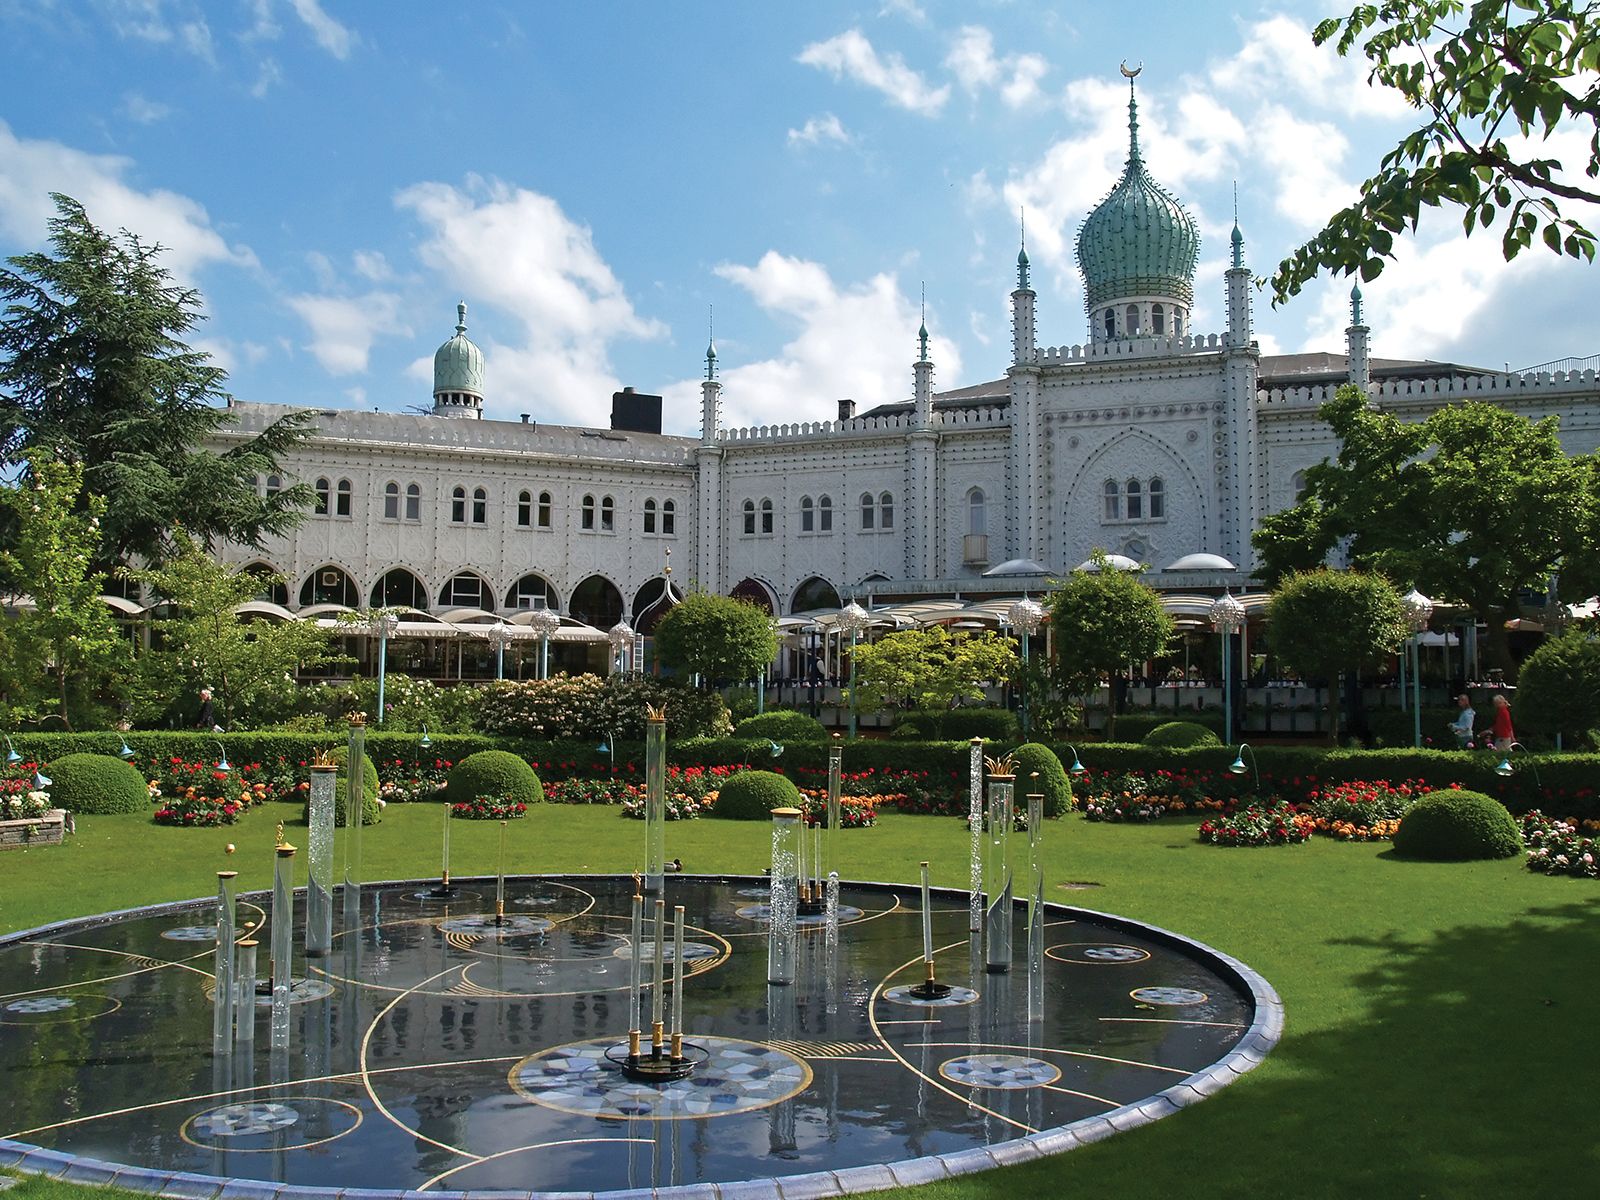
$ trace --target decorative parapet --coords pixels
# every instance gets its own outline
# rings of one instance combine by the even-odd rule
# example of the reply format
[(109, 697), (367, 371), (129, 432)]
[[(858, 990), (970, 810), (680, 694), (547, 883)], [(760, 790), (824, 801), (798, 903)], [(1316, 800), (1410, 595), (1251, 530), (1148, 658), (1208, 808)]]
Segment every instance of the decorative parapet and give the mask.
[[(1600, 377), (1594, 369), (1581, 371), (1459, 376), (1378, 381), (1369, 390), (1369, 396), (1381, 406), (1386, 404), (1401, 406), (1411, 403), (1433, 406), (1457, 400), (1540, 398), (1558, 394), (1580, 394), (1593, 392), (1600, 388)], [(1333, 397), (1341, 383), (1295, 388), (1258, 390), (1258, 403), (1279, 408), (1316, 408)]]
[(1197, 334), (1178, 336), (1127, 338), (1080, 345), (1042, 347), (1036, 352), (1033, 361), (1035, 365), (1047, 366), (1197, 354), (1217, 353), (1231, 348), (1222, 334)]
[[(916, 429), (914, 413), (907, 412), (871, 417), (859, 417), (841, 421), (824, 421), (736, 428), (718, 431), (719, 442), (727, 444), (790, 442), (849, 436), (871, 436), (896, 435)], [(1005, 405), (937, 409), (934, 414), (934, 427), (943, 430), (954, 430), (1005, 427), (1009, 426), (1009, 414)]]

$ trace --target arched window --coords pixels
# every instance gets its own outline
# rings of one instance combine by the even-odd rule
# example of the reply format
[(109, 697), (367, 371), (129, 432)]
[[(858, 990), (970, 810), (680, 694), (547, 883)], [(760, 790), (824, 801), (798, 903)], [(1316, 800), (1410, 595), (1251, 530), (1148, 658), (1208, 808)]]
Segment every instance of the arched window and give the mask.
[(643, 509), (643, 533), (648, 534), (655, 534), (657, 530), (657, 502), (652, 498), (644, 500)]
[(520, 527), (529, 527), (532, 522), (532, 497), (530, 492), (526, 490), (521, 490), (518, 495), (516, 523)]
[(464, 487), (457, 485), (452, 491), (451, 519), (453, 523), (466, 524), (467, 510), (466, 491)]
[(860, 498), (860, 518), (862, 530), (871, 530), (875, 528), (875, 513), (872, 494), (868, 493), (863, 493)]
[(337, 484), (335, 514), (340, 517), (348, 517), (352, 515), (352, 482), (348, 479), (340, 479)]
[(487, 523), (487, 491), (482, 487), (474, 488), (472, 510), (472, 524), (483, 525)]
[(390, 520), (398, 520), (400, 516), (400, 489), (397, 482), (387, 482), (384, 488), (384, 518)]
[(1161, 477), (1151, 477), (1148, 486), (1148, 506), (1150, 520), (1165, 520), (1165, 507), (1164, 482)]
[(371, 606), (376, 607), (411, 607), (425, 610), (428, 606), (428, 592), (422, 581), (413, 573), (405, 568), (397, 567), (386, 572), (373, 587), (371, 594)]
[(411, 483), (406, 487), (405, 506), (405, 520), (410, 521), (420, 521), (421, 503), (421, 488), (417, 483)]
[(1113, 309), (1107, 308), (1104, 312), (1103, 316), (1104, 334), (1106, 339), (1112, 339), (1116, 336), (1115, 323), (1115, 314)]
[(549, 529), (552, 524), (553, 499), (551, 493), (543, 490), (539, 495), (537, 521), (539, 528)]
[(742, 530), (745, 535), (754, 535), (756, 531), (756, 508), (754, 500), (748, 499), (743, 502), (742, 510), (743, 518)]
[(604, 496), (601, 501), (600, 509), (601, 527), (602, 531), (610, 532), (614, 530), (614, 502), (612, 496)]
[(331, 496), (331, 485), (329, 479), (325, 477), (319, 477), (315, 483), (315, 515), (324, 516), (330, 514)]
[(892, 494), (886, 491), (879, 496), (879, 505), (880, 527), (886, 529), (894, 529), (894, 502)]
[(471, 572), (461, 572), (451, 578), (442, 589), (439, 602), (441, 607), (448, 608), (462, 607), (479, 608), (492, 612), (494, 607), (493, 596), (485, 580)]
[(276, 495), (282, 490), (282, 481), (280, 476), (276, 475), (269, 475), (266, 480), (265, 493), (266, 497), (270, 498)]
[(800, 524), (801, 532), (806, 533), (814, 532), (815, 526), (814, 502), (810, 496), (803, 496), (799, 501), (800, 515)]
[(1182, 314), (1179, 310), (1175, 309), (1173, 313), (1173, 336), (1182, 336), (1183, 332), (1183, 318)]
[(831, 533), (833, 525), (833, 507), (831, 497), (824, 495), (818, 499), (818, 523), (819, 531), (823, 533)]
[(581, 506), (581, 529), (591, 531), (595, 529), (595, 514), (596, 508), (595, 499), (592, 494), (585, 494), (582, 499)]
[(523, 610), (539, 608), (558, 609), (556, 594), (548, 581), (538, 574), (529, 573), (517, 581), (507, 594), (506, 607), (513, 610)]
[(1302, 500), (1307, 489), (1307, 482), (1304, 470), (1294, 472), (1291, 479), (1293, 502), (1297, 504)]
[(967, 497), (968, 519), (968, 533), (975, 536), (986, 535), (987, 528), (986, 513), (986, 498), (982, 488), (972, 488)]
[(675, 503), (672, 499), (663, 500), (661, 514), (661, 531), (664, 536), (675, 536)]
[(1126, 507), (1126, 515), (1129, 520), (1139, 520), (1143, 518), (1143, 504), (1142, 487), (1140, 481), (1135, 478), (1129, 478), (1125, 484)]
[(1121, 520), (1121, 496), (1119, 486), (1115, 480), (1107, 479), (1104, 484), (1104, 520)]
[(1124, 315), (1125, 325), (1125, 331), (1128, 336), (1137, 336), (1140, 332), (1140, 318), (1138, 306), (1134, 304), (1128, 304), (1125, 309)]
[(1152, 304), (1152, 332), (1157, 335), (1163, 335), (1165, 331), (1165, 307), (1161, 304)]
[(774, 531), (774, 509), (772, 500), (768, 498), (763, 498), (760, 504), (761, 530), (762, 535), (771, 535)]

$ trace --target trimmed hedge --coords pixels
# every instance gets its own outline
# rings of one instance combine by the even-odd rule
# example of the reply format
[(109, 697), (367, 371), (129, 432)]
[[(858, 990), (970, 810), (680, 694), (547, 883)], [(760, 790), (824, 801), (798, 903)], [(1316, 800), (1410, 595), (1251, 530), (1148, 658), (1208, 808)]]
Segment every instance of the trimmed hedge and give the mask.
[(1506, 858), (1519, 853), (1523, 843), (1516, 822), (1500, 802), (1481, 793), (1464, 790), (1446, 790), (1428, 795), (1408, 809), (1393, 836), (1394, 852), (1402, 857), (1438, 861), (1463, 861)]
[(1152, 728), (1141, 739), (1142, 745), (1185, 749), (1221, 746), (1221, 740), (1217, 733), (1205, 725), (1189, 721), (1177, 720), (1163, 723)]
[(1037, 790), (1044, 795), (1043, 812), (1047, 818), (1059, 817), (1072, 810), (1072, 792), (1069, 777), (1059, 757), (1050, 747), (1037, 743), (1026, 743), (1017, 748), (1013, 753), (1019, 811), (1026, 811), (1025, 795), (1035, 790), (1035, 782), (1030, 777), (1033, 772), (1038, 772)]
[(802, 808), (802, 799), (796, 786), (785, 776), (773, 772), (751, 770), (734, 775), (723, 784), (711, 809), (712, 816), (736, 820), (768, 820), (772, 809), (784, 807)]
[(77, 814), (106, 814), (142, 812), (150, 808), (150, 794), (145, 780), (137, 768), (115, 756), (84, 752), (66, 754), (48, 763), (46, 774), (53, 780), (49, 790), (52, 806)]
[(1116, 715), (1114, 731), (1119, 742), (1133, 743), (1142, 741), (1149, 732), (1161, 725), (1176, 721), (1200, 725), (1210, 729), (1221, 740), (1224, 714), (1220, 708), (1213, 710), (1199, 710), (1187, 707), (1174, 710), (1168, 709), (1161, 711), (1142, 710)]
[(480, 795), (527, 805), (542, 803), (544, 799), (543, 787), (537, 774), (521, 756), (504, 750), (483, 750), (472, 754), (458, 762), (450, 772), (445, 791), (445, 801), (451, 804), (471, 804)]
[(821, 722), (807, 714), (792, 710), (773, 710), (742, 720), (735, 729), (734, 736), (738, 738), (767, 738), (779, 741), (822, 741), (827, 739), (828, 735)]
[(1016, 715), (1006, 710), (990, 708), (956, 708), (945, 710), (921, 710), (909, 712), (897, 717), (890, 731), (890, 738), (944, 741), (968, 741), (975, 737), (1001, 743), (1018, 741), (1020, 729)]

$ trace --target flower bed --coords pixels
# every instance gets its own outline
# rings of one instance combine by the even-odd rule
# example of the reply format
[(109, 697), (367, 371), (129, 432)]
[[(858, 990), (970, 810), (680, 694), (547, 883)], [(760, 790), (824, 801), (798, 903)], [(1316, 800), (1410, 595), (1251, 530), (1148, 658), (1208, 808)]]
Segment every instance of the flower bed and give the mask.
[(508, 820), (525, 817), (527, 804), (502, 797), (479, 795), (472, 800), (451, 805), (451, 817), (457, 819), (490, 820)]
[(1384, 780), (1353, 780), (1310, 791), (1308, 807), (1316, 831), (1347, 841), (1374, 841), (1391, 839), (1407, 809), (1418, 799), (1436, 789), (1423, 780), (1409, 779), (1397, 784)]
[(5, 768), (0, 775), (0, 820), (35, 820), (51, 809), (49, 790), (36, 788), (33, 781), (39, 764), (25, 761)]
[[(664, 797), (664, 817), (669, 821), (696, 819), (714, 803), (716, 793), (712, 792), (698, 800), (685, 793), (668, 792)], [(622, 816), (629, 819), (646, 820), (646, 799), (644, 787), (636, 785), (624, 785), (627, 793), (622, 802)]]
[[(840, 829), (867, 828), (877, 825), (877, 810), (880, 805), (890, 808), (905, 797), (898, 795), (840, 795)], [(801, 789), (803, 801), (802, 809), (807, 826), (827, 826), (827, 790)]]
[(258, 762), (227, 771), (219, 770), (213, 763), (186, 761), (179, 757), (173, 757), (154, 765), (147, 779), (150, 796), (158, 805), (153, 817), (155, 823), (183, 827), (209, 827), (236, 823), (247, 809), (272, 798), (273, 792)]
[(380, 798), (386, 803), (408, 803), (434, 800), (444, 788), (449, 773), (454, 764), (451, 760), (439, 757), (423, 758), (387, 758), (376, 764), (380, 780)]
[(1306, 814), (1298, 813), (1293, 806), (1278, 798), (1253, 803), (1235, 813), (1201, 822), (1198, 833), (1200, 841), (1221, 846), (1258, 846), (1300, 844), (1309, 839), (1315, 827), (1314, 819)]
[(1592, 878), (1600, 877), (1600, 839), (1582, 836), (1577, 822), (1557, 820), (1548, 817), (1538, 810), (1532, 810), (1523, 816), (1521, 824), (1528, 869), (1547, 874)]
[(62, 809), (47, 809), (33, 816), (14, 819), (0, 819), (0, 849), (22, 848), (39, 845), (54, 845), (63, 842), (66, 814)]

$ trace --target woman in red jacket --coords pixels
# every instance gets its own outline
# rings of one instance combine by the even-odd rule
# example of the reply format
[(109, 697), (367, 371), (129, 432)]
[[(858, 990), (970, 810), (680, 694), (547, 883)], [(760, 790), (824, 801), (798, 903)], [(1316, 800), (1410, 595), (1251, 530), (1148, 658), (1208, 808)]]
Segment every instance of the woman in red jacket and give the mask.
[(1515, 736), (1508, 698), (1502, 693), (1497, 693), (1493, 699), (1493, 721), (1491, 729), (1495, 749), (1502, 752), (1509, 752), (1515, 740)]

